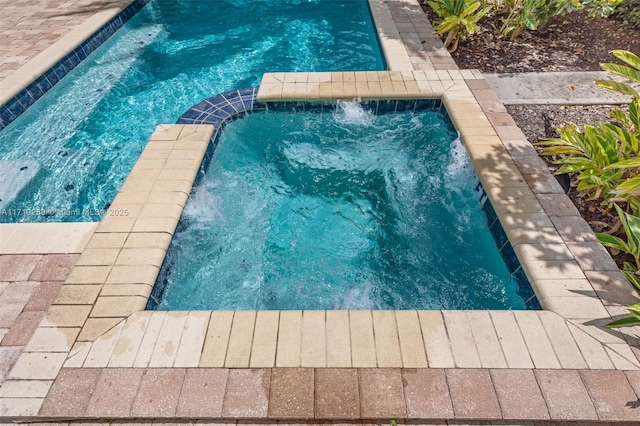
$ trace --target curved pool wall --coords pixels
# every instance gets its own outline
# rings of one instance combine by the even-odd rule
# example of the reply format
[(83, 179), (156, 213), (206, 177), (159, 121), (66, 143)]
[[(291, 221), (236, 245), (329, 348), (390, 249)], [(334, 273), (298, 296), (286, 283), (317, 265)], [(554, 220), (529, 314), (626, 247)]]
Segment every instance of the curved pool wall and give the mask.
[[(203, 125), (213, 125), (215, 129), (194, 183), (194, 189), (201, 183), (207, 171), (216, 147), (218, 138), (227, 123), (255, 112), (312, 112), (317, 113), (334, 111), (337, 105), (336, 101), (303, 101), (259, 102), (257, 98), (258, 88), (246, 88), (216, 95), (193, 106), (180, 117), (176, 124)], [(486, 218), (486, 224), (511, 277), (516, 286), (516, 293), (522, 300), (527, 309), (541, 309), (540, 304), (497, 216), (480, 181), (476, 179), (475, 190), (478, 195), (478, 202)], [(397, 99), (393, 100), (366, 100), (361, 102), (362, 108), (374, 114), (381, 114), (401, 112), (437, 111), (451, 133), (456, 133), (455, 127), (451, 121), (441, 100), (437, 99), (416, 99), (412, 100)], [(172, 248), (170, 246), (146, 306), (147, 311), (158, 309), (164, 293), (167, 273), (177, 261), (185, 261), (172, 254)], [(182, 222), (178, 222), (179, 230)]]
[(71, 71), (99, 47), (141, 9), (153, 0), (133, 0), (131, 4), (119, 13), (106, 24), (45, 72), (25, 88), (19, 92), (0, 107), (0, 131), (3, 130), (50, 90)]

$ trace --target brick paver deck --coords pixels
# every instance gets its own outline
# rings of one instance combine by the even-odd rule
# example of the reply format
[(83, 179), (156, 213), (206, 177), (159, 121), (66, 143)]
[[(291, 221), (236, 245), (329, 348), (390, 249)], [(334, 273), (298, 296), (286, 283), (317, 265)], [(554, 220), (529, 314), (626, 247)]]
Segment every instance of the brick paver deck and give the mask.
[[(114, 203), (132, 208), (131, 218), (104, 219), (98, 227), (76, 229), (71, 240), (60, 238), (59, 244), (23, 246), (21, 237), (36, 231), (32, 225), (12, 227), (9, 247), (3, 237), (0, 250), (0, 259), (0, 414), (5, 419), (66, 422), (70, 420), (116, 424), (130, 421), (189, 422), (195, 418), (233, 424), (332, 422), (360, 425), (397, 418), (419, 424), (544, 424), (548, 421), (640, 422), (640, 354), (636, 333), (607, 332), (597, 325), (620, 313), (633, 295), (585, 226), (478, 71), (458, 70), (439, 42), (415, 0), (370, 0), (390, 72), (374, 73), (299, 74), (293, 79), (275, 74), (264, 76), (261, 96), (274, 99), (368, 97), (404, 98), (419, 97), (443, 98), (517, 252), (547, 311), (537, 312), (423, 311), (141, 312), (176, 223), (175, 206), (183, 207), (200, 159), (212, 130), (206, 126), (161, 126)], [(87, 14), (71, 13), (86, 2), (45, 0), (10, 10), (30, 22), (31, 7), (63, 8), (78, 21)], [(38, 34), (24, 31), (21, 41)]]

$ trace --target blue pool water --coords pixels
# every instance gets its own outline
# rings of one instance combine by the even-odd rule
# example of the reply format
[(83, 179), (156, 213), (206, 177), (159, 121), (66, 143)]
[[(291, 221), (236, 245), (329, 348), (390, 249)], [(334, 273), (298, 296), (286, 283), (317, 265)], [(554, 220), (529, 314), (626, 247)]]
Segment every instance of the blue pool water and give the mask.
[(380, 70), (385, 68), (366, 0), (155, 0), (144, 8), (120, 30), (18, 119), (0, 133), (0, 166), (5, 184), (10, 180), (17, 186), (26, 185), (15, 199), (10, 199), (0, 190), (0, 222), (98, 221), (116, 194), (155, 127), (162, 123), (172, 123), (192, 105), (215, 94), (243, 87), (257, 86), (264, 72), (281, 71), (321, 71)]
[(523, 309), (527, 308), (496, 247), (474, 189), (476, 180), (463, 147), (439, 111), (406, 112), (372, 115), (356, 103), (341, 103), (333, 113), (256, 113), (228, 124), (220, 135), (206, 176), (190, 196), (150, 301), (159, 309)]

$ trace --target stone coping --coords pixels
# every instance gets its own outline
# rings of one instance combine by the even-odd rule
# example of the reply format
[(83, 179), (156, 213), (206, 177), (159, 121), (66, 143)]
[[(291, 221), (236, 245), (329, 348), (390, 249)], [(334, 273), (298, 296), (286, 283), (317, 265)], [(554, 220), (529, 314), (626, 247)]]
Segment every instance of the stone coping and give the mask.
[[(135, 388), (136, 395), (164, 386), (173, 375), (183, 389), (186, 370), (205, 373), (204, 366), (232, 367), (228, 375), (256, 376), (247, 366), (283, 367), (288, 375), (297, 367), (340, 367), (338, 375), (364, 375), (388, 396), (396, 394), (398, 369), (391, 384), (375, 378), (385, 376), (384, 369), (350, 370), (368, 367), (426, 367), (416, 371), (422, 375), (440, 366), (453, 368), (444, 372), (453, 401), (456, 381), (473, 384), (474, 371), (493, 380), (493, 390), (499, 394), (493, 371), (514, 372), (532, 370), (553, 420), (576, 419), (550, 409), (563, 404), (567, 411), (583, 413), (581, 382), (597, 414), (580, 414), (577, 419), (624, 420), (630, 415), (614, 409), (640, 395), (635, 370), (639, 370), (637, 330), (612, 331), (602, 328), (603, 323), (625, 312), (624, 306), (638, 299), (588, 227), (484, 80), (475, 72), (448, 70), (450, 62), (437, 60), (440, 51), (421, 50), (411, 37), (426, 20), (415, 0), (370, 0), (377, 26), (391, 42), (381, 41), (391, 71), (378, 74), (377, 84), (390, 79), (379, 99), (410, 98), (417, 88), (420, 97), (442, 99), (516, 253), (546, 311), (324, 311), (142, 312), (175, 228), (214, 131), (213, 125), (162, 125), (157, 129), (112, 205), (113, 214), (102, 219), (64, 285), (10, 373), (3, 387), (14, 391), (0, 395), (0, 416), (17, 419), (35, 419), (50, 404), (63, 407), (68, 401), (53, 404), (57, 395), (67, 396), (65, 384), (79, 385), (84, 399), (97, 394), (102, 374), (119, 374), (130, 378), (150, 376), (145, 387)], [(319, 99), (353, 98), (349, 72), (334, 76), (331, 72), (331, 93), (320, 94), (320, 82), (313, 76), (265, 75), (266, 88), (258, 99), (294, 100), (304, 98), (317, 85)], [(479, 386), (472, 385), (459, 397), (463, 404), (493, 410), (478, 417), (453, 403), (455, 419), (506, 419), (504, 400), (477, 400)], [(258, 385), (238, 383), (233, 396), (266, 388), (276, 370), (265, 370)], [(313, 369), (314, 379), (293, 382), (318, 388), (318, 375), (329, 369)], [(332, 380), (334, 403), (340, 405), (338, 380)], [(84, 417), (81, 409), (63, 417)], [(80, 374), (81, 381), (69, 381), (72, 374)], [(396, 33), (385, 27), (395, 20)], [(134, 392), (134, 387), (120, 386), (123, 391)], [(517, 418), (526, 418), (526, 411), (518, 411)], [(357, 391), (365, 394), (361, 380)], [(154, 408), (166, 405), (159, 399)]]

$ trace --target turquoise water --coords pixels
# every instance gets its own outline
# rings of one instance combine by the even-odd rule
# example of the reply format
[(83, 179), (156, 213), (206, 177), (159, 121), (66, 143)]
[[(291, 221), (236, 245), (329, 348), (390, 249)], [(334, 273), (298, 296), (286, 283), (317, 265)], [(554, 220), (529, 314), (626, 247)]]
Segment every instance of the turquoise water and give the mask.
[(221, 133), (206, 176), (190, 197), (152, 297), (161, 309), (526, 309), (490, 234), (474, 188), (477, 181), (462, 145), (437, 111), (372, 115), (355, 103), (342, 103), (334, 113), (256, 113), (228, 124)]
[(14, 200), (0, 199), (0, 222), (98, 221), (116, 194), (156, 126), (162, 123), (172, 123), (191, 106), (215, 94), (239, 88), (257, 86), (264, 71), (316, 71), (381, 70), (384, 66), (366, 0), (155, 0), (144, 8), (120, 30), (18, 119), (0, 133), (0, 163), (15, 160), (36, 162), (40, 168), (36, 176)]

